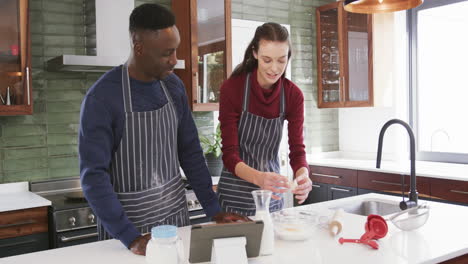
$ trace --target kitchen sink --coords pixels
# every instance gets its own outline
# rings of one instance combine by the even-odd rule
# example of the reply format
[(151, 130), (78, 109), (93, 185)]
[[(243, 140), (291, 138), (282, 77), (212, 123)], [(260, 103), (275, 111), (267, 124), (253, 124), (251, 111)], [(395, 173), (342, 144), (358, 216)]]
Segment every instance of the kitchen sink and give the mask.
[(373, 214), (381, 215), (382, 216), (391, 214), (402, 211), (401, 210), (398, 203), (394, 203), (386, 202), (378, 200), (359, 200), (361, 201), (351, 202), (332, 208), (330, 209), (336, 209), (341, 208), (348, 213), (366, 216)]

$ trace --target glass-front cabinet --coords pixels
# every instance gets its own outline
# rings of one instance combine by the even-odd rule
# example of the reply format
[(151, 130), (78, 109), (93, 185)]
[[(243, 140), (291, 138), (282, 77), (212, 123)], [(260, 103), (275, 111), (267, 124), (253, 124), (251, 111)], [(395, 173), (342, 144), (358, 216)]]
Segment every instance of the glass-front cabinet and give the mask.
[(32, 114), (32, 108), (33, 102), (32, 97), (30, 44), (28, 4), (28, 0), (1, 0), (0, 3), (0, 95), (0, 115), (23, 115)]
[(231, 0), (195, 0), (191, 1), (172, 1), (172, 8), (177, 18), (177, 26), (179, 30), (181, 38), (181, 43), (177, 51), (177, 58), (185, 61), (185, 69), (178, 69), (174, 71), (182, 80), (186, 86), (188, 99), (193, 111), (214, 111), (219, 109), (219, 97), (220, 87), (223, 81), (228, 77), (231, 72)]
[(318, 80), (318, 108), (354, 107), (373, 106), (372, 46), (372, 15), (352, 13), (344, 11), (343, 2), (339, 1), (316, 8), (317, 40), (317, 58)]

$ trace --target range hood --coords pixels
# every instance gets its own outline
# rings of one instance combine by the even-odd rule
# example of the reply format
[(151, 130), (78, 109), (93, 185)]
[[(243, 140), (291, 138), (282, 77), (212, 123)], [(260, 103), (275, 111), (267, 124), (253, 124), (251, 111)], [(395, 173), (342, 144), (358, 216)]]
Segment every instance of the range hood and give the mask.
[[(134, 0), (85, 0), (86, 48), (86, 55), (62, 55), (51, 59), (47, 61), (47, 71), (66, 71), (89, 72), (105, 72), (116, 66), (124, 63), (127, 59), (130, 53), (129, 22), (129, 16), (134, 7)], [(178, 69), (185, 69), (184, 60), (179, 60), (175, 68)]]

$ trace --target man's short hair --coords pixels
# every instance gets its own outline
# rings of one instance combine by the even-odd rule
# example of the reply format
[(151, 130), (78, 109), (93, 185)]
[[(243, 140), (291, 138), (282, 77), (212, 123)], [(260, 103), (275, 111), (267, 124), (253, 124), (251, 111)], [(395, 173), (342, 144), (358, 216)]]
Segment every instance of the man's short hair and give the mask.
[(133, 33), (139, 30), (152, 30), (156, 31), (162, 29), (174, 26), (175, 24), (175, 17), (173, 13), (168, 9), (161, 5), (152, 3), (143, 4), (135, 8), (132, 12), (130, 16), (129, 31)]

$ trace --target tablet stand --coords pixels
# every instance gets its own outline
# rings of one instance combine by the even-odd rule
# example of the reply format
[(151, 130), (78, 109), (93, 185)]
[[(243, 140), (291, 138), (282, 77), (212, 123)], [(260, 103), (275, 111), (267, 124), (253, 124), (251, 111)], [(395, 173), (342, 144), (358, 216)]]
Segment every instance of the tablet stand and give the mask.
[(246, 237), (233, 237), (231, 238), (227, 238), (213, 239), (212, 253), (211, 258), (211, 264), (246, 264), (248, 263), (246, 251)]

